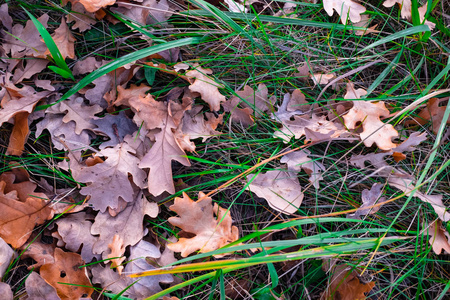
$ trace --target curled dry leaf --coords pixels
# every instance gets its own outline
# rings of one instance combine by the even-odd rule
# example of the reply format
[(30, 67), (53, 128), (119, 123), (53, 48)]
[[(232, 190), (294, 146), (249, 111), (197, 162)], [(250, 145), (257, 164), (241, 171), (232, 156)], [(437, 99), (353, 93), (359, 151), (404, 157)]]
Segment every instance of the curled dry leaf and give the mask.
[(204, 69), (197, 66), (195, 70), (191, 70), (186, 73), (186, 77), (195, 78), (195, 82), (188, 87), (193, 92), (197, 92), (201, 94), (201, 99), (208, 103), (211, 110), (216, 111), (220, 110), (220, 104), (226, 101), (226, 98), (219, 92), (218, 88), (223, 86), (207, 75), (212, 74), (212, 70), (208, 69)]
[[(380, 118), (389, 116), (389, 111), (387, 110), (383, 101), (381, 101), (374, 103), (367, 101), (353, 101), (353, 106), (348, 113), (343, 116), (346, 125), (348, 129), (355, 129), (358, 123), (362, 123), (363, 131), (359, 134), (365, 146), (370, 147), (375, 143), (381, 150), (389, 150), (395, 148), (397, 145), (392, 142), (392, 138), (398, 137), (398, 133), (391, 124), (386, 124), (382, 122)], [(347, 83), (347, 93), (344, 98), (349, 99), (357, 99), (366, 93), (362, 88), (355, 91), (353, 83)]]
[(361, 280), (358, 271), (353, 269), (346, 264), (341, 264), (333, 267), (333, 274), (330, 280), (330, 284), (325, 291), (321, 296), (320, 300), (331, 300), (335, 299), (346, 300), (361, 300), (366, 299), (368, 294), (375, 286), (375, 282), (368, 282), (366, 283)]
[(247, 181), (251, 181), (248, 187), (248, 189), (259, 197), (266, 199), (270, 207), (278, 211), (288, 214), (296, 213), (304, 197), (297, 176), (285, 170), (275, 170), (264, 173), (260, 173), (254, 178), (254, 174), (247, 175)]
[(54, 254), (55, 262), (41, 266), (40, 270), (40, 274), (45, 281), (55, 288), (59, 297), (63, 300), (77, 299), (90, 297), (94, 289), (88, 287), (92, 285), (86, 275), (86, 268), (82, 267), (85, 263), (79, 254), (69, 252), (65, 252), (59, 248), (56, 248)]
[[(180, 238), (178, 242), (166, 245), (171, 250), (177, 252), (181, 252), (181, 256), (185, 257), (198, 250), (202, 253), (216, 250), (228, 244), (237, 240), (239, 236), (239, 232), (237, 227), (232, 225), (232, 218), (230, 212), (225, 209), (220, 207), (216, 204), (212, 205), (212, 199), (200, 191), (198, 201), (194, 201), (184, 192), (182, 198), (179, 197), (175, 198), (175, 203), (168, 208), (177, 213), (180, 217), (170, 217), (168, 220), (171, 224), (180, 228), (185, 232), (196, 235), (192, 238)], [(217, 214), (217, 218), (213, 217)]]
[(323, 5), (325, 10), (329, 16), (333, 16), (333, 10), (337, 12), (340, 16), (342, 24), (346, 24), (348, 18), (352, 22), (359, 22), (361, 19), (361, 14), (365, 12), (366, 8), (360, 4), (354, 1), (350, 0), (323, 0)]
[(428, 229), (428, 233), (431, 237), (429, 240), (429, 242), (432, 247), (434, 252), (438, 255), (440, 255), (444, 249), (444, 253), (449, 254), (450, 254), (450, 235), (446, 229), (442, 226), (442, 221), (440, 220), (435, 220), (435, 221), (431, 223)]

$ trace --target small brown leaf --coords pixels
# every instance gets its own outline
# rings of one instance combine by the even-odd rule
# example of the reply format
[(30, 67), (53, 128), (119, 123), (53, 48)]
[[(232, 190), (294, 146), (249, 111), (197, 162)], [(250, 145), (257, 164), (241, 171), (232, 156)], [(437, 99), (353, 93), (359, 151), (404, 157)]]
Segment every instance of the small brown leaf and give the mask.
[(402, 160), (406, 159), (406, 155), (402, 153), (398, 152), (394, 152), (392, 155), (395, 161), (398, 162), (402, 161)]
[(102, 8), (112, 5), (117, 1), (115, 0), (79, 0), (80, 3), (84, 5), (84, 6), (87, 11), (92, 13), (97, 11), (101, 9)]
[[(212, 205), (212, 198), (206, 197), (204, 193), (200, 192), (198, 197), (199, 201), (194, 201), (184, 192), (182, 198), (179, 197), (175, 198), (175, 203), (168, 208), (177, 213), (180, 217), (171, 217), (168, 219), (171, 224), (180, 228), (185, 232), (195, 234), (194, 238), (180, 238), (178, 242), (166, 245), (171, 251), (180, 252), (182, 257), (186, 257), (195, 251), (199, 250), (203, 253), (216, 250), (228, 244), (237, 240), (239, 236), (239, 232), (237, 227), (232, 225), (232, 221), (231, 214), (225, 209), (220, 207), (216, 204)], [(217, 218), (213, 217), (217, 214)]]
[[(73, 36), (68, 27), (63, 16), (60, 25), (55, 31), (52, 35), (54, 42), (56, 43), (61, 54), (64, 59), (68, 57), (75, 60), (74, 42), (77, 40)], [(50, 50), (49, 52), (48, 48), (44, 55), (51, 55)]]
[(28, 242), (23, 245), (20, 250), (24, 251), (21, 258), (25, 258), (29, 257), (36, 261), (36, 263), (28, 266), (28, 270), (38, 269), (45, 264), (50, 264), (54, 263), (54, 251), (55, 247), (50, 244), (46, 244), (42, 243), (39, 239), (34, 241), (31, 237)]
[(430, 224), (430, 226), (428, 230), (428, 234), (432, 237), (429, 240), (430, 245), (432, 245), (433, 251), (438, 255), (442, 254), (442, 250), (444, 250), (444, 253), (450, 254), (450, 235), (446, 229), (442, 226), (442, 221), (440, 220), (435, 220), (434, 222)]
[(121, 265), (126, 258), (124, 255), (125, 251), (125, 247), (122, 239), (119, 235), (115, 234), (112, 241), (109, 245), (108, 243), (108, 247), (110, 250), (110, 254), (108, 254), (107, 258), (112, 260), (111, 261), (111, 266), (112, 268), (116, 268), (119, 275), (121, 275), (124, 268), (125, 267)]
[(25, 287), (27, 294), (29, 300), (58, 300), (62, 299), (57, 295), (57, 292), (55, 288), (47, 283), (39, 274), (35, 272), (31, 272), (31, 273), (27, 278), (25, 282)]
[(194, 83), (189, 86), (190, 91), (201, 93), (201, 99), (208, 103), (211, 110), (216, 111), (220, 110), (220, 104), (226, 101), (226, 98), (219, 92), (218, 88), (222, 88), (222, 85), (217, 83), (215, 80), (208, 76), (208, 74), (212, 74), (212, 71), (209, 69), (204, 69), (200, 67), (196, 67), (196, 69), (187, 72), (186, 75), (187, 76), (195, 79)]

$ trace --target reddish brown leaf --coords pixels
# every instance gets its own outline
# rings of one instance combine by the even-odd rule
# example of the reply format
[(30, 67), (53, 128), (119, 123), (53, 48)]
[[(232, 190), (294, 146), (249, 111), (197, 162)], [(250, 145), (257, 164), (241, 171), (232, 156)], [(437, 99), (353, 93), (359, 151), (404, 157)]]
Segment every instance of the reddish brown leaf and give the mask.
[(39, 272), (43, 279), (56, 289), (58, 296), (63, 300), (77, 299), (90, 297), (94, 289), (88, 287), (92, 285), (86, 275), (85, 267), (80, 267), (86, 264), (85, 263), (79, 254), (64, 251), (56, 247), (54, 254), (55, 263), (42, 265)]

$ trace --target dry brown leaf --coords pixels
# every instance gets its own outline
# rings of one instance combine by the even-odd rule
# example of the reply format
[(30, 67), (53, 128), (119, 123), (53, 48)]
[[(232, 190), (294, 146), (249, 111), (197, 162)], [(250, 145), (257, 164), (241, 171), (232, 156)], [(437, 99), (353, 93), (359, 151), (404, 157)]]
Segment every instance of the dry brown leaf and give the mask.
[[(202, 138), (202, 142), (204, 142), (211, 137), (217, 135), (222, 134), (214, 129), (217, 129), (218, 124), (222, 123), (223, 118), (223, 114), (216, 118), (213, 113), (206, 113), (208, 120), (205, 120), (203, 114), (194, 114), (197, 112), (192, 109), (183, 117), (182, 124), (182, 132), (188, 135), (190, 140)], [(192, 111), (194, 115), (191, 114)]]
[[(161, 291), (160, 283), (169, 283), (173, 282), (172, 276), (168, 274), (143, 277), (139, 278), (131, 278), (125, 275), (120, 275), (112, 269), (108, 268), (103, 268), (100, 264), (96, 264), (91, 270), (93, 277), (93, 282), (97, 283), (116, 294), (124, 291), (123, 296), (134, 299), (146, 299), (149, 295), (153, 295)], [(146, 259), (159, 258), (161, 255), (157, 247), (146, 241), (142, 240), (136, 245), (131, 247), (129, 257), (125, 267), (125, 271), (127, 274), (145, 271), (154, 268), (153, 266), (147, 263)], [(126, 288), (132, 286), (128, 289)]]
[(365, 216), (369, 214), (375, 214), (381, 207), (382, 205), (371, 208), (365, 208), (371, 206), (385, 202), (386, 198), (382, 197), (381, 198), (383, 185), (378, 183), (374, 183), (370, 190), (364, 189), (361, 194), (362, 204), (355, 213), (347, 215), (351, 218), (360, 218), (361, 216)]
[(128, 202), (133, 202), (134, 188), (129, 179), (129, 175), (132, 175), (132, 182), (141, 188), (146, 187), (145, 182), (146, 174), (138, 167), (139, 159), (133, 155), (136, 151), (125, 142), (117, 144), (114, 148), (106, 148), (97, 153), (97, 156), (102, 156), (107, 158), (103, 163), (97, 164), (91, 167), (84, 166), (76, 161), (75, 157), (69, 153), (70, 160), (70, 168), (73, 178), (79, 182), (88, 183), (88, 186), (82, 188), (80, 194), (91, 196), (89, 203), (93, 205), (95, 209), (104, 213), (109, 206), (113, 209), (118, 207), (119, 197)]
[(174, 11), (171, 6), (167, 0), (162, 0), (158, 1), (154, 0), (140, 0), (141, 3), (138, 5), (131, 3), (122, 2), (118, 2), (119, 8), (114, 8), (111, 10), (122, 14), (142, 25), (155, 24), (162, 24), (168, 20)]
[(442, 254), (442, 250), (444, 250), (444, 253), (450, 254), (450, 235), (446, 229), (442, 226), (442, 221), (440, 220), (436, 220), (430, 224), (428, 231), (428, 233), (431, 237), (429, 240), (430, 245), (432, 245), (433, 251), (438, 255)]
[(327, 136), (331, 138), (338, 137), (346, 131), (338, 128), (335, 123), (327, 120), (325, 116), (317, 116), (316, 114), (312, 114), (312, 116), (307, 115), (301, 116), (294, 116), (292, 120), (288, 119), (288, 120), (282, 122), (283, 127), (274, 133), (274, 136), (282, 139), (286, 144), (290, 141), (293, 136), (296, 140), (300, 138), (306, 134), (306, 128), (313, 132), (322, 134)]
[(0, 23), (10, 32), (11, 32), (13, 20), (12, 19), (8, 12), (8, 5), (9, 4), (5, 3), (0, 6)]
[[(76, 40), (70, 31), (65, 21), (64, 16), (61, 20), (60, 26), (56, 29), (52, 35), (52, 37), (60, 52), (63, 58), (65, 59), (68, 57), (72, 59), (76, 59), (74, 48), (74, 44)], [(52, 56), (51, 55), (50, 51), (48, 50), (43, 54)]]
[(333, 16), (333, 10), (337, 12), (340, 16), (342, 24), (346, 24), (348, 18), (352, 22), (359, 22), (361, 19), (361, 14), (365, 12), (366, 8), (360, 4), (354, 1), (350, 0), (323, 0), (323, 5), (325, 10), (329, 16)]
[(158, 213), (158, 206), (155, 202), (150, 202), (144, 197), (142, 193), (139, 193), (135, 200), (127, 205), (125, 209), (121, 211), (116, 215), (112, 216), (108, 213), (98, 213), (90, 231), (92, 235), (98, 235), (97, 240), (93, 246), (93, 254), (103, 254), (103, 259), (106, 259), (108, 252), (108, 243), (113, 240), (114, 235), (119, 235), (123, 242), (125, 247), (130, 245), (134, 245), (142, 239), (144, 235), (145, 229), (143, 225), (143, 220), (145, 215), (155, 218)]
[(82, 258), (86, 263), (91, 262), (95, 258), (98, 260), (102, 257), (98, 254), (93, 253), (93, 246), (98, 241), (98, 237), (95, 237), (91, 234), (92, 222), (93, 217), (84, 212), (75, 213), (67, 215), (63, 218), (58, 219), (56, 222), (59, 235), (64, 244), (66, 249), (73, 252), (80, 252)]
[[(179, 197), (175, 198), (175, 203), (168, 208), (177, 213), (180, 217), (170, 217), (168, 220), (171, 224), (180, 228), (184, 231), (196, 235), (192, 238), (180, 238), (178, 242), (166, 245), (171, 250), (177, 252), (181, 252), (181, 256), (185, 257), (198, 250), (202, 253), (216, 250), (228, 244), (237, 240), (239, 236), (239, 232), (237, 227), (232, 225), (232, 218), (230, 212), (225, 209), (220, 207), (216, 204), (212, 205), (212, 199), (200, 191), (198, 198), (201, 200), (194, 201), (184, 192), (182, 198)], [(217, 218), (213, 217), (217, 214)]]
[(28, 138), (29, 130), (28, 118), (29, 114), (28, 112), (20, 112), (14, 116), (14, 126), (10, 136), (8, 147), (5, 154), (8, 155), (15, 155), (19, 156), (23, 154), (25, 144)]
[(244, 127), (248, 127), (254, 124), (254, 121), (252, 116), (253, 112), (253, 110), (252, 109), (248, 107), (244, 108), (239, 108), (238, 106), (240, 103), (240, 99), (236, 97), (233, 97), (222, 104), (223, 107), (225, 112), (230, 112), (231, 114), (231, 119), (233, 122), (242, 124)]
[[(232, 97), (237, 99), (243, 106), (251, 108), (252, 110), (256, 108), (256, 112), (260, 115), (260, 112), (266, 112), (270, 110), (273, 106), (272, 99), (268, 99), (268, 90), (265, 84), (259, 84), (256, 91), (252, 88), (245, 84), (243, 91), (236, 91), (236, 94), (240, 97)], [(246, 101), (241, 101), (241, 98)]]
[[(431, 98), (427, 103), (427, 107), (422, 110), (418, 113), (418, 116), (414, 118), (414, 121), (411, 120), (404, 123), (407, 125), (412, 125), (417, 124), (424, 125), (430, 121), (432, 121), (432, 125), (431, 129), (434, 134), (437, 134), (439, 128), (442, 122), (446, 108), (445, 106), (439, 106), (440, 102), (438, 98)], [(448, 119), (446, 124), (450, 124), (450, 119)]]
[(65, 114), (62, 120), (64, 123), (75, 122), (75, 134), (80, 135), (83, 130), (88, 129), (94, 129), (96, 126), (92, 123), (92, 119), (95, 118), (95, 115), (103, 110), (99, 105), (85, 105), (83, 97), (72, 97), (65, 101), (57, 103), (46, 110), (46, 113), (57, 114)]
[(116, 106), (124, 105), (127, 106), (131, 106), (129, 102), (130, 99), (134, 98), (138, 99), (140, 97), (144, 97), (146, 96), (146, 92), (150, 90), (151, 89), (149, 86), (142, 84), (138, 86), (132, 84), (128, 89), (123, 88), (122, 86), (118, 86), (117, 89), (118, 94), (117, 99), (112, 103)]
[[(27, 21), (25, 28), (19, 24), (14, 25), (12, 29), (11, 35), (5, 35), (5, 41), (2, 45), (6, 52), (11, 54), (11, 57), (18, 58), (29, 56), (39, 58), (46, 58), (45, 52), (48, 50), (45, 44), (41, 39), (39, 32), (36, 27), (31, 20)], [(49, 17), (47, 14), (43, 14), (42, 16), (38, 18), (41, 24), (46, 28)]]
[(320, 299), (333, 300), (333, 299), (346, 300), (364, 300), (367, 298), (367, 294), (374, 288), (376, 282), (370, 282), (366, 283), (361, 280), (357, 270), (352, 271), (351, 267), (345, 264), (341, 264), (333, 267), (333, 274), (330, 280), (330, 284), (324, 293), (323, 292)]
[(40, 274), (45, 281), (55, 288), (59, 297), (63, 300), (77, 299), (90, 297), (94, 289), (88, 287), (92, 285), (86, 275), (85, 267), (80, 267), (86, 264), (77, 253), (66, 252), (56, 247), (54, 254), (55, 262), (41, 266), (40, 270)]
[[(348, 129), (355, 129), (359, 123), (362, 123), (363, 131), (359, 134), (365, 146), (370, 147), (375, 143), (381, 150), (390, 150), (398, 146), (390, 140), (397, 137), (398, 133), (391, 124), (386, 124), (382, 122), (380, 118), (389, 116), (389, 111), (387, 110), (383, 101), (381, 101), (374, 103), (367, 101), (353, 101), (353, 106), (348, 113), (343, 116), (346, 125)], [(358, 99), (367, 92), (362, 89), (355, 90), (353, 83), (347, 83), (347, 93), (344, 98), (347, 99)]]
[(27, 300), (58, 300), (62, 299), (57, 295), (57, 292), (55, 288), (47, 283), (39, 274), (35, 272), (31, 272), (31, 274), (26, 278), (25, 285), (25, 289), (28, 297)]
[(309, 180), (317, 190), (320, 186), (320, 180), (322, 180), (321, 172), (325, 171), (325, 166), (317, 160), (313, 160), (307, 156), (312, 153), (305, 149), (300, 149), (302, 150), (292, 152), (283, 156), (280, 161), (282, 163), (286, 163), (288, 167), (288, 170), (297, 173), (299, 173), (302, 168), (306, 173), (310, 175)]
[(84, 5), (84, 6), (87, 11), (92, 13), (97, 11), (108, 6), (112, 5), (117, 1), (115, 0), (79, 0), (80, 3)]
[(48, 60), (41, 59), (37, 58), (33, 59), (29, 58), (31, 59), (27, 59), (21, 60), (21, 61), (16, 68), (14, 72), (14, 74), (12, 78), (13, 83), (16, 84), (21, 82), (25, 79), (29, 79), (30, 78), (34, 75), (39, 73), (44, 70), (49, 62)]
[(116, 268), (119, 275), (121, 275), (124, 268), (125, 267), (121, 265), (126, 258), (124, 255), (125, 251), (125, 247), (123, 241), (123, 240), (120, 236), (116, 234), (113, 238), (112, 242), (108, 245), (109, 250), (110, 248), (110, 254), (108, 254), (107, 258), (110, 259), (112, 268)]
[[(418, 198), (424, 202), (429, 203), (434, 209), (439, 218), (445, 222), (450, 221), (450, 214), (445, 206), (442, 201), (443, 195), (439, 194), (440, 195), (430, 195), (424, 194), (417, 190), (414, 193), (414, 197)], [(389, 185), (403, 191), (408, 197), (416, 187), (413, 184), (413, 180), (407, 178), (403, 178), (393, 175), (388, 178), (388, 183)]]
[(363, 15), (361, 15), (361, 20), (358, 22), (354, 22), (352, 25), (356, 27), (363, 27), (367, 29), (365, 30), (356, 30), (354, 31), (355, 35), (359, 36), (363, 36), (371, 33), (375, 33), (380, 32), (374, 29), (379, 25), (377, 24), (370, 27), (369, 28), (370, 21), (371, 19), (369, 15), (365, 14)]
[(319, 84), (324, 85), (324, 84), (328, 84), (330, 80), (336, 78), (335, 74), (331, 74), (315, 73), (316, 74), (311, 74), (309, 75), (310, 77), (313, 81), (315, 85)]
[(84, 6), (79, 2), (72, 2), (71, 11), (66, 17), (67, 23), (71, 23), (71, 22), (75, 21), (74, 25), (72, 25), (72, 29), (79, 29), (80, 33), (90, 29), (97, 21), (94, 13), (87, 12)]
[(7, 300), (13, 300), (13, 293), (9, 284), (2, 282), (0, 282), (0, 294), (2, 295), (2, 299)]
[(35, 226), (42, 224), (53, 217), (53, 210), (46, 204), (48, 204), (45, 198), (43, 199), (31, 196), (21, 197), (20, 191), (14, 190), (8, 192), (5, 181), (0, 181), (0, 236), (15, 249), (21, 246), (26, 242)]
[(226, 101), (226, 98), (220, 93), (218, 89), (224, 87), (218, 83), (208, 75), (213, 73), (211, 69), (204, 69), (198, 66), (195, 70), (191, 70), (186, 73), (186, 77), (195, 78), (195, 82), (188, 87), (191, 91), (200, 93), (202, 100), (209, 104), (209, 106), (212, 111), (216, 111), (220, 110), (220, 104)]
[(393, 6), (397, 3), (400, 6), (401, 10), (401, 14), (402, 18), (406, 19), (411, 20), (412, 16), (412, 5), (411, 0), (387, 0), (383, 2), (383, 6), (388, 7), (388, 8)]
[(127, 117), (125, 111), (121, 111), (117, 114), (109, 114), (102, 118), (97, 118), (91, 122), (98, 127), (93, 130), (98, 134), (102, 134), (109, 137), (110, 140), (102, 143), (99, 147), (101, 149), (108, 147), (113, 147), (123, 141), (126, 135), (133, 134), (138, 128), (132, 121), (131, 119)]
[(5, 274), (5, 273), (13, 259), (15, 255), (15, 253), (11, 247), (0, 237), (0, 278), (2, 278)]
[(24, 259), (29, 257), (36, 261), (36, 263), (28, 266), (28, 270), (39, 269), (42, 265), (46, 264), (50, 264), (54, 263), (54, 252), (55, 246), (51, 244), (45, 244), (40, 241), (40, 239), (35, 240), (32, 235), (28, 241), (28, 242), (21, 246), (19, 250), (24, 251), (21, 258)]
[(248, 187), (248, 189), (259, 197), (264, 198), (272, 208), (283, 213), (290, 214), (296, 213), (302, 202), (304, 196), (301, 189), (297, 176), (285, 170), (274, 170), (264, 173), (260, 173), (254, 178), (255, 174), (251, 174), (247, 176), (247, 181), (251, 182)]

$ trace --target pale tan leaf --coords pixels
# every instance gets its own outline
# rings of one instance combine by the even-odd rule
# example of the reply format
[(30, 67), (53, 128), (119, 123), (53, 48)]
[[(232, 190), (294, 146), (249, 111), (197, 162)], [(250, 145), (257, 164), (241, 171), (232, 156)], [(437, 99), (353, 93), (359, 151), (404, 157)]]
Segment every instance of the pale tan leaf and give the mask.
[(72, 25), (72, 29), (79, 29), (80, 33), (90, 29), (97, 21), (95, 18), (95, 14), (93, 13), (87, 12), (84, 6), (79, 2), (74, 2), (76, 3), (72, 3), (71, 10), (74, 12), (69, 13), (66, 17), (67, 23), (71, 23), (71, 22), (75, 21), (74, 25)]
[(224, 87), (213, 79), (208, 75), (213, 73), (210, 69), (204, 69), (197, 66), (195, 70), (191, 70), (186, 73), (186, 77), (195, 78), (195, 82), (188, 87), (191, 91), (200, 93), (202, 100), (209, 104), (210, 109), (214, 111), (220, 110), (220, 104), (226, 101), (226, 98), (219, 92), (218, 88)]
[(85, 9), (89, 12), (95, 12), (102, 8), (112, 5), (117, 1), (115, 0), (79, 0), (80, 3), (84, 5)]
[(360, 218), (361, 216), (365, 216), (369, 214), (375, 214), (381, 207), (382, 205), (371, 208), (365, 208), (372, 206), (376, 204), (382, 204), (386, 200), (383, 196), (381, 198), (383, 185), (378, 183), (374, 183), (370, 190), (364, 189), (361, 194), (362, 204), (355, 213), (347, 215), (351, 218)]
[(112, 268), (116, 268), (119, 275), (121, 275), (124, 268), (125, 267), (120, 264), (127, 258), (124, 256), (125, 250), (123, 240), (120, 236), (116, 234), (113, 238), (112, 242), (108, 245), (109, 250), (110, 248), (110, 254), (108, 254), (107, 258), (110, 259)]
[[(391, 124), (386, 124), (382, 122), (380, 118), (389, 116), (389, 112), (386, 108), (384, 102), (380, 101), (375, 103), (367, 101), (353, 101), (353, 107), (343, 117), (346, 125), (348, 129), (355, 129), (358, 123), (362, 123), (363, 131), (359, 134), (365, 146), (370, 147), (375, 143), (381, 150), (389, 150), (395, 148), (397, 145), (392, 142), (392, 138), (397, 138), (398, 133)], [(352, 83), (347, 83), (347, 93), (345, 97), (347, 99), (358, 99), (361, 95), (365, 95), (366, 91), (362, 89), (355, 90)]]
[(442, 221), (440, 220), (436, 220), (430, 224), (428, 231), (428, 233), (431, 237), (429, 240), (430, 245), (432, 245), (433, 251), (438, 255), (440, 255), (444, 249), (444, 253), (449, 254), (450, 254), (450, 235), (446, 229), (442, 226)]
[(248, 189), (259, 197), (264, 198), (272, 208), (283, 213), (290, 214), (296, 213), (302, 202), (304, 196), (301, 189), (297, 176), (284, 170), (274, 170), (264, 173), (260, 173), (254, 178), (255, 174), (251, 174), (247, 176), (247, 181), (251, 181), (248, 187)]
[(15, 253), (11, 247), (0, 237), (0, 277), (4, 276), (6, 271), (11, 263), (15, 255)]
[[(180, 217), (171, 217), (168, 219), (171, 224), (180, 228), (184, 231), (196, 235), (192, 238), (180, 238), (178, 242), (166, 245), (171, 250), (177, 252), (181, 252), (181, 256), (185, 257), (198, 250), (202, 253), (216, 250), (228, 244), (237, 240), (239, 236), (239, 232), (237, 227), (232, 225), (232, 218), (230, 212), (225, 209), (220, 207), (216, 204), (212, 205), (212, 199), (201, 192), (199, 192), (199, 201), (194, 201), (184, 192), (182, 198), (179, 197), (175, 198), (175, 203), (168, 208), (177, 213)], [(213, 217), (217, 214), (217, 218)]]
[(355, 30), (354, 32), (357, 36), (361, 36), (366, 35), (371, 33), (375, 33), (380, 32), (374, 29), (378, 26), (377, 24), (370, 27), (369, 28), (370, 21), (371, 19), (369, 15), (365, 14), (363, 15), (361, 15), (361, 20), (358, 22), (354, 22), (352, 25), (356, 27), (363, 27), (367, 29), (365, 30)]
[(330, 80), (336, 78), (335, 74), (330, 74), (314, 73), (316, 74), (311, 74), (309, 75), (311, 79), (312, 79), (315, 85), (319, 84), (324, 85), (324, 84), (328, 84)]
[(391, 7), (395, 5), (397, 3), (401, 8), (401, 14), (402, 18), (409, 20), (411, 20), (412, 16), (412, 5), (411, 0), (387, 0), (383, 2), (383, 6), (387, 7)]
[(42, 265), (46, 264), (50, 264), (54, 263), (54, 251), (55, 247), (50, 244), (45, 244), (40, 241), (40, 239), (34, 240), (32, 235), (27, 243), (26, 243), (20, 247), (20, 250), (23, 251), (21, 258), (24, 259), (29, 257), (36, 261), (36, 263), (28, 266), (28, 270), (39, 269)]
[(13, 293), (9, 284), (2, 282), (0, 282), (0, 294), (2, 295), (2, 299), (5, 300), (13, 300)]
[(340, 15), (342, 24), (346, 24), (348, 18), (352, 22), (359, 22), (361, 19), (361, 14), (365, 12), (366, 8), (360, 4), (354, 1), (350, 0), (323, 0), (324, 9), (330, 17), (333, 15), (333, 10), (337, 12)]
[(297, 173), (302, 169), (310, 176), (309, 180), (317, 190), (320, 186), (319, 180), (322, 180), (321, 172), (325, 171), (325, 166), (321, 163), (308, 157), (309, 154), (311, 154), (309, 150), (301, 150), (292, 152), (285, 155), (281, 158), (280, 163), (286, 163), (288, 167), (288, 170)]
[[(66, 23), (64, 18), (62, 18), (60, 26), (58, 27), (52, 35), (52, 37), (59, 50), (61, 54), (64, 59), (69, 58), (74, 59), (76, 58), (75, 54), (75, 50), (74, 44), (76, 40), (70, 31)], [(43, 54), (52, 56), (51, 55), (50, 51), (48, 50)]]

